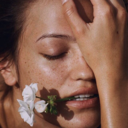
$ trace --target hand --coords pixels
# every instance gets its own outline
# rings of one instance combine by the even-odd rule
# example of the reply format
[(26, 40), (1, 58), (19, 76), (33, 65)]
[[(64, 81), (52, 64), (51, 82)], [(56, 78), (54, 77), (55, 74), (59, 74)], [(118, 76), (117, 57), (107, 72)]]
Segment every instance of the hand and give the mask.
[(94, 10), (94, 19), (92, 23), (86, 23), (82, 20), (78, 14), (74, 4), (72, 0), (67, 0), (67, 2), (63, 4), (65, 15), (71, 27), (78, 44), (88, 65), (92, 68), (96, 78), (99, 95), (101, 108), (101, 126), (104, 128), (128, 128), (128, 101), (128, 73), (128, 18), (127, 13), (125, 9), (124, 4), (122, 0), (91, 0)]
[(77, 41), (85, 59), (88, 64), (92, 69), (93, 70), (95, 75), (101, 74), (103, 72), (108, 72), (108, 70), (114, 75), (113, 73), (118, 72), (122, 73), (126, 72), (126, 66), (123, 66), (127, 64), (128, 46), (128, 30), (127, 21), (128, 23), (127, 17), (127, 13), (124, 7), (123, 1), (121, 0), (119, 2), (116, 0), (91, 0), (92, 3), (94, 8), (94, 19), (92, 23), (86, 23), (82, 20), (78, 14), (74, 4), (73, 1), (74, 0), (70, 0), (63, 5), (64, 9), (65, 15), (72, 29)]

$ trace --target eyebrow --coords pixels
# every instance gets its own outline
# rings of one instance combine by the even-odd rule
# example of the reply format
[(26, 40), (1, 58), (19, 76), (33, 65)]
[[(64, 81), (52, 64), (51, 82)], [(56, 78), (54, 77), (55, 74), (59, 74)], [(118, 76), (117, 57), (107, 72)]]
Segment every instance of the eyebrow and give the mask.
[(57, 34), (54, 33), (50, 34), (45, 34), (38, 38), (36, 42), (38, 42), (40, 40), (47, 38), (57, 38), (64, 39), (72, 41), (73, 41), (77, 40), (73, 37), (68, 35), (61, 34)]

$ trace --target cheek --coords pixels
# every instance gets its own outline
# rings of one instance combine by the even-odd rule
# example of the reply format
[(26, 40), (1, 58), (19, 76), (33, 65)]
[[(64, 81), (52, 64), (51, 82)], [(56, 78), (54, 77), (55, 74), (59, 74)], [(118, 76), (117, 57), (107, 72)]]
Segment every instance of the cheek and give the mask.
[[(26, 55), (25, 52), (21, 52), (24, 53), (20, 55), (20, 58), (23, 58), (18, 60), (20, 60), (19, 63), (20, 82), (20, 86), (24, 88), (24, 87), (27, 83), (28, 86), (30, 83), (38, 83), (38, 86), (39, 90), (43, 90), (45, 88), (47, 90), (55, 89), (59, 91), (63, 84), (64, 85), (66, 81), (66, 80), (68, 77), (69, 72), (67, 66), (68, 68), (68, 66), (67, 62), (63, 61), (63, 62), (57, 60), (56, 62), (50, 61), (49, 62), (43, 59), (39, 54), (34, 54), (36, 53), (32, 52), (29, 51)], [(46, 94), (46, 93), (47, 92), (43, 93)]]

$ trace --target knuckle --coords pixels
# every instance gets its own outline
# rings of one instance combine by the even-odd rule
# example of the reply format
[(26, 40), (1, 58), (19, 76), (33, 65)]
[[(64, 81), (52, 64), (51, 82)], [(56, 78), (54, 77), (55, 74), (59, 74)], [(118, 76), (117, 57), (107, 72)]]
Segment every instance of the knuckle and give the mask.
[(118, 14), (119, 18), (122, 20), (126, 20), (128, 15), (125, 9), (123, 7), (119, 9)]
[(86, 28), (82, 27), (79, 26), (74, 29), (76, 29), (75, 32), (76, 30), (76, 35), (80, 37), (84, 35), (85, 33), (85, 29)]
[(113, 13), (114, 12), (112, 7), (108, 6), (107, 7), (103, 9), (102, 14), (104, 17), (109, 16), (111, 16)]
[(71, 6), (66, 9), (66, 13), (69, 17), (70, 16), (73, 14), (75, 10), (73, 6)]

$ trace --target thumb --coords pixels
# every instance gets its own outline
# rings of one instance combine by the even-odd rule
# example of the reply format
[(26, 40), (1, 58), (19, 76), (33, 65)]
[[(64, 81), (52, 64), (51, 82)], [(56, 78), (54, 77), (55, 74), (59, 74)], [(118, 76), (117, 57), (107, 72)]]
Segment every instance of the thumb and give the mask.
[(87, 24), (82, 19), (79, 15), (77, 11), (76, 7), (73, 1), (74, 0), (62, 0), (63, 7), (64, 13), (68, 22), (72, 29), (75, 36), (78, 37), (79, 37), (79, 36), (84, 34), (87, 28)]

